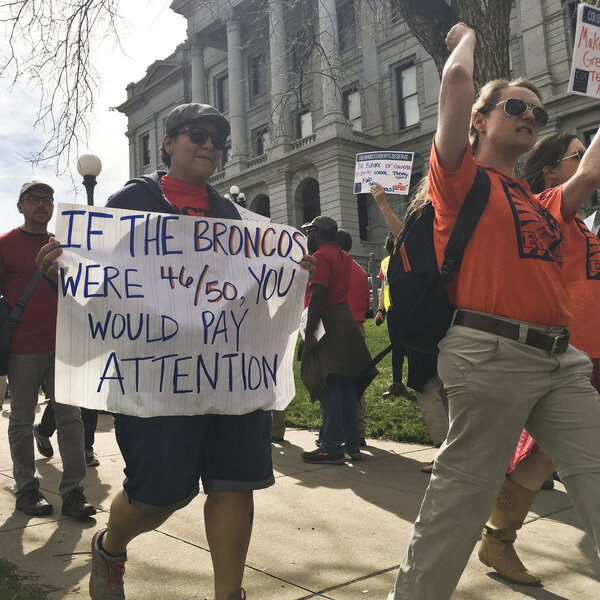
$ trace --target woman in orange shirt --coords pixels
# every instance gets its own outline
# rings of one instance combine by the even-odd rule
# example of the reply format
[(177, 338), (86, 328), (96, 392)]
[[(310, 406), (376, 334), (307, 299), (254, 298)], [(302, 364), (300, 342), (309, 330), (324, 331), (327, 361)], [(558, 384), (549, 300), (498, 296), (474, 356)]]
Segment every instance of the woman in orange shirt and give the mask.
[(452, 27), (445, 40), (451, 53), (443, 70), (439, 100), (438, 125), (430, 157), (429, 196), (435, 210), (434, 239), (439, 264), (459, 211), (480, 166), (490, 179), (489, 201), (466, 247), (461, 266), (447, 292), (456, 309), (450, 328), (439, 344), (438, 372), (448, 396), (450, 425), (448, 435), (436, 457), (433, 473), (403, 562), (388, 600), (449, 600), (493, 506), (522, 429), (526, 428), (552, 458), (573, 504), (598, 548), (600, 541), (600, 511), (596, 510), (600, 489), (600, 401), (589, 379), (592, 368), (589, 358), (568, 343), (572, 312), (568, 288), (563, 274), (564, 236), (561, 229), (569, 224), (579, 206), (600, 184), (600, 135), (595, 138), (574, 175), (567, 182), (544, 193), (543, 206), (539, 195), (532, 194), (526, 181), (512, 176), (517, 159), (531, 150), (548, 119), (539, 88), (525, 79), (488, 81), (476, 98), (473, 80), (476, 34), (462, 22)]
[[(511, 581), (527, 585), (538, 585), (542, 582), (537, 576), (527, 570), (518, 557), (513, 547), (517, 529), (521, 528), (533, 501), (545, 480), (554, 470), (553, 461), (534, 441), (524, 429), (511, 462), (501, 493), (484, 529), (478, 557), (485, 564), (492, 567), (502, 576)], [(578, 215), (569, 224), (562, 228), (565, 244), (563, 271), (571, 299), (573, 311), (573, 319), (570, 329), (570, 343), (587, 354), (592, 359), (593, 369), (592, 383), (600, 393), (599, 371), (600, 355), (600, 320), (597, 314), (597, 299), (600, 294), (600, 240), (587, 227)], [(558, 133), (545, 137), (536, 143), (529, 155), (524, 167), (524, 174), (533, 193), (556, 187), (568, 181), (576, 172), (586, 148), (574, 134)], [(544, 194), (539, 199), (544, 205)], [(517, 497), (522, 502), (514, 502)]]

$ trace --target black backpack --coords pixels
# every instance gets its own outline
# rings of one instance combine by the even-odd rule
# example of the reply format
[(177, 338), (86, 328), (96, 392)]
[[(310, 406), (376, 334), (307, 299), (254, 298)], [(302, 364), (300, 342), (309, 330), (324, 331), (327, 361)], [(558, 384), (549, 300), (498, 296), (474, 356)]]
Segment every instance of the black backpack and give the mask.
[(428, 354), (437, 354), (437, 344), (444, 336), (450, 324), (454, 309), (447, 294), (446, 287), (453, 279), (452, 272), (460, 267), (465, 247), (489, 199), (490, 185), (489, 175), (479, 166), (474, 182), (466, 197), (446, 247), (442, 268), (438, 268), (433, 237), (433, 224), (435, 212), (431, 202), (426, 203), (422, 208), (411, 214), (396, 241), (394, 251), (390, 258), (387, 273), (391, 301), (397, 324), (390, 333), (392, 344), (399, 343), (409, 349)]

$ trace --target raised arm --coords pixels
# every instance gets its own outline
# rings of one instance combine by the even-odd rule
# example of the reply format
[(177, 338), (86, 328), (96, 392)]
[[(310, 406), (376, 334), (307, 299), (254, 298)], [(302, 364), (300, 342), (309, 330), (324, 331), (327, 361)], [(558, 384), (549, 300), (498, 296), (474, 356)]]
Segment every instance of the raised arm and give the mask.
[(440, 165), (447, 170), (454, 171), (459, 169), (467, 146), (471, 115), (471, 107), (473, 103), (475, 90), (473, 81), (474, 57), (476, 38), (475, 32), (463, 23), (458, 23), (452, 27), (446, 38), (446, 44), (451, 53), (443, 69), (439, 102), (438, 125), (435, 141), (438, 158)]
[(600, 129), (585, 153), (575, 174), (564, 184), (562, 198), (561, 213), (565, 219), (577, 211), (581, 204), (587, 200), (596, 188), (600, 187)]
[(373, 196), (378, 206), (380, 211), (384, 218), (390, 230), (396, 238), (404, 228), (404, 223), (392, 210), (387, 201), (385, 191), (379, 183), (376, 183), (370, 188), (370, 192)]

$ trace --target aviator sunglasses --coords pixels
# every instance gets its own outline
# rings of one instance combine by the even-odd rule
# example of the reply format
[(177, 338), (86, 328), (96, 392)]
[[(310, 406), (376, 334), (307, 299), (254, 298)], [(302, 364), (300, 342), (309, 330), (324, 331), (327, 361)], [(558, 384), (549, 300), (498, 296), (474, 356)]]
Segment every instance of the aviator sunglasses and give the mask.
[(562, 161), (565, 160), (572, 158), (576, 158), (580, 161), (582, 159), (585, 153), (585, 149), (580, 148), (574, 153), (570, 155), (562, 157), (562, 158), (557, 161), (557, 164)]
[(203, 128), (194, 127), (190, 127), (179, 130), (178, 134), (184, 133), (188, 134), (191, 141), (195, 144), (203, 146), (210, 137), (212, 145), (215, 150), (224, 150), (226, 142), (226, 137), (217, 132), (210, 132)]
[(535, 105), (530, 105), (521, 99), (513, 98), (508, 99), (496, 104), (496, 106), (504, 105), (504, 112), (509, 116), (519, 116), (525, 113), (528, 108), (530, 109), (538, 125), (542, 127), (545, 126), (548, 121), (548, 114), (541, 106)]

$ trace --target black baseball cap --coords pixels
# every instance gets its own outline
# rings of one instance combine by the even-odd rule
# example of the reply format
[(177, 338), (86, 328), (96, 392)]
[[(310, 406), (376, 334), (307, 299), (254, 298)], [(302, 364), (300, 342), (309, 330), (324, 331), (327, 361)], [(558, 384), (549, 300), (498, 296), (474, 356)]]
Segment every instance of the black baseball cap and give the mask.
[(302, 229), (308, 231), (315, 228), (327, 231), (330, 231), (334, 233), (337, 232), (338, 228), (337, 222), (332, 218), (327, 216), (316, 216), (313, 220), (302, 225)]
[(231, 129), (228, 121), (217, 109), (210, 105), (197, 103), (189, 103), (179, 105), (170, 112), (166, 120), (165, 127), (165, 134), (173, 137), (178, 134), (180, 129), (185, 125), (200, 119), (208, 119), (212, 121), (220, 134), (226, 137), (230, 134)]

